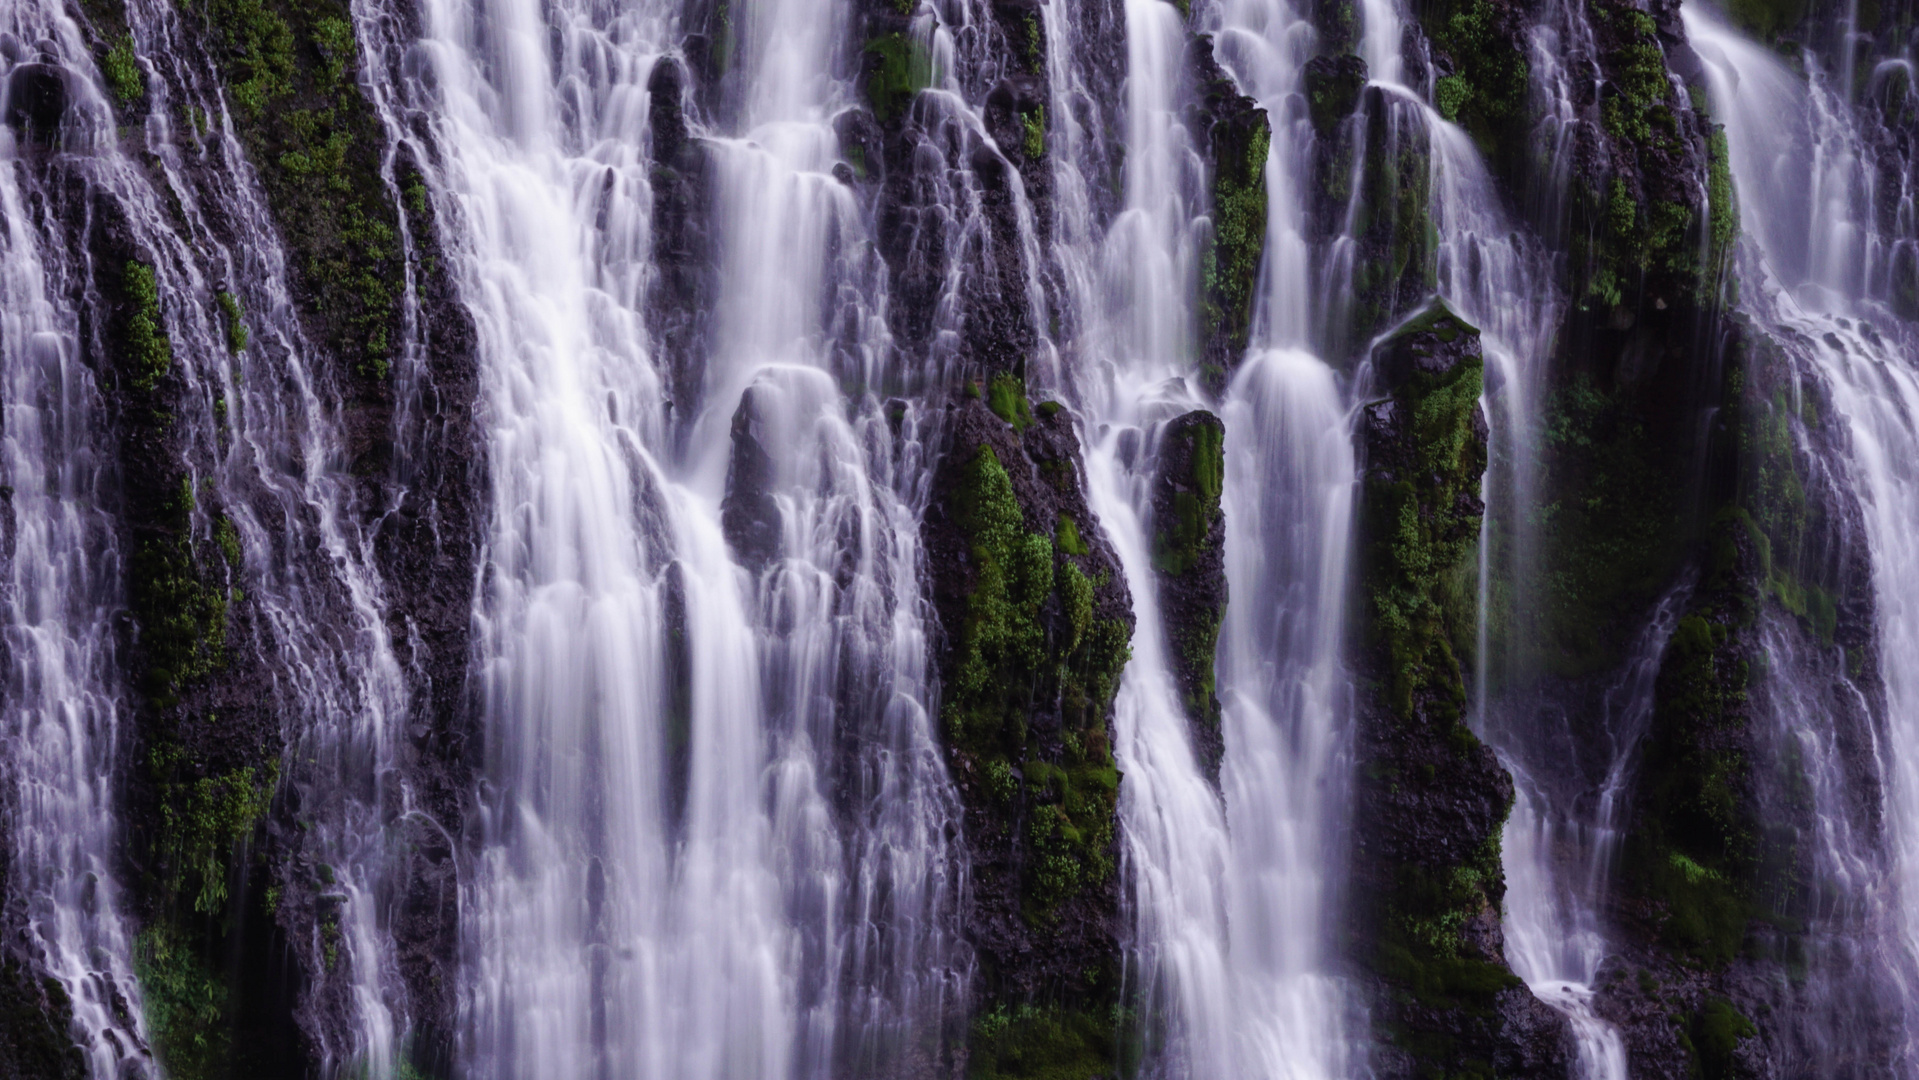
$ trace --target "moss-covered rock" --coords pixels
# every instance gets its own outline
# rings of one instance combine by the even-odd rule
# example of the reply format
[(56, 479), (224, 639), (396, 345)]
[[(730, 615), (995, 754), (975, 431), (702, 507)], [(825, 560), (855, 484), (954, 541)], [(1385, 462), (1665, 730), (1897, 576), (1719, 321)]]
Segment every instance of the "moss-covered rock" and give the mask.
[(1202, 133), (1210, 152), (1212, 228), (1200, 252), (1200, 329), (1203, 352), (1201, 380), (1217, 393), (1248, 346), (1267, 229), (1266, 167), (1272, 132), (1264, 110), (1240, 92), (1214, 59), (1211, 38), (1196, 37), (1190, 50), (1190, 63), (1198, 81), (1199, 101), (1196, 114), (1189, 122), (1196, 133)]
[(1215, 694), (1215, 654), (1227, 598), (1224, 558), (1225, 521), (1220, 504), (1224, 475), (1224, 427), (1217, 415), (1198, 409), (1169, 421), (1160, 434), (1152, 504), (1152, 555), (1159, 582), (1159, 603), (1172, 668), (1192, 729), (1195, 750), (1203, 768), (1216, 784), (1223, 748), (1220, 705)]
[[(62, 986), (54, 979), (36, 976), (29, 966), (9, 954), (0, 958), (0, 1080), (82, 1080), (88, 1072), (84, 1058), (69, 1032), (72, 1016), (71, 1003)], [(4, 871), (0, 871), (0, 885), (5, 883)]]
[[(1057, 408), (1032, 409), (1001, 401), (1016, 418), (1031, 417), (1021, 430), (988, 407), (982, 395), (968, 395), (954, 408), (952, 445), (938, 468), (924, 529), (933, 598), (945, 639), (935, 657), (942, 684), (941, 719), (947, 754), (965, 806), (973, 879), (965, 925), (981, 960), (974, 1048), (975, 1069), (994, 1076), (1092, 1076), (1112, 1065), (1110, 1024), (1085, 1020), (1109, 1013), (1118, 999), (1117, 772), (1112, 754), (1111, 707), (1128, 651), (1133, 621), (1123, 575), (1082, 494), (1078, 445), (1068, 414)], [(1086, 1062), (1086, 1072), (1058, 1070)]]
[(1433, 45), (1436, 74), (1433, 103), (1444, 118), (1459, 124), (1471, 133), (1497, 171), (1516, 178), (1527, 150), (1529, 76), (1527, 31), (1530, 21), (1527, 6), (1507, 0), (1433, 0), (1421, 5), (1420, 21)]
[(1470, 636), (1476, 613), (1468, 586), (1483, 507), (1477, 492), (1485, 466), (1487, 432), (1479, 407), (1483, 361), (1478, 332), (1435, 300), (1381, 343), (1374, 356), (1378, 385), (1388, 396), (1365, 407), (1360, 435), (1365, 465), (1360, 511), (1359, 658), (1364, 680), (1356, 733), (1353, 953), (1377, 985), (1374, 1011), (1381, 1076), (1565, 1075), (1569, 1058), (1563, 1019), (1535, 1000), (1505, 964), (1500, 915), (1504, 887), (1499, 838), (1513, 798), (1511, 782), (1488, 748), (1465, 726), (1466, 684), (1453, 642)]
[[(1376, 86), (1362, 90), (1363, 124), (1342, 125), (1332, 140), (1324, 140), (1317, 162), (1316, 213), (1320, 231), (1332, 238), (1349, 229), (1354, 242), (1350, 289), (1342, 305), (1334, 306), (1328, 334), (1329, 353), (1343, 363), (1358, 359), (1374, 337), (1420, 306), (1435, 288), (1437, 239), (1430, 210), (1431, 160), (1427, 130), (1411, 105)], [(1353, 174), (1354, 155), (1360, 155), (1356, 187)]]
[(1308, 61), (1302, 72), (1302, 81), (1311, 119), (1316, 132), (1323, 138), (1331, 136), (1342, 122), (1356, 111), (1368, 77), (1365, 60), (1355, 55), (1348, 54), (1339, 56), (1317, 56)]
[(379, 173), (384, 134), (356, 79), (360, 60), (351, 7), (345, 0), (208, 0), (197, 8), (207, 43), (233, 102), (233, 116), (283, 236), (308, 329), (344, 367), (344, 372), (376, 384), (386, 381), (401, 316), (399, 211)]

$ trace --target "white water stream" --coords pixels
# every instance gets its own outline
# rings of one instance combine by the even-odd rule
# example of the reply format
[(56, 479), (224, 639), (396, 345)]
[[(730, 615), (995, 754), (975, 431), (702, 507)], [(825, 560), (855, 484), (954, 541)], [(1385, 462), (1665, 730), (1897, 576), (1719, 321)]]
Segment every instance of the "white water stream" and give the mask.
[[(1904, 945), (1908, 962), (1919, 954), (1919, 700), (1919, 490), (1919, 332), (1890, 313), (1877, 298), (1886, 286), (1889, 259), (1900, 238), (1883, 234), (1875, 223), (1875, 171), (1862, 167), (1861, 137), (1831, 81), (1809, 57), (1810, 82), (1789, 69), (1777, 55), (1745, 39), (1695, 3), (1683, 9), (1687, 31), (1706, 65), (1716, 117), (1724, 123), (1745, 238), (1740, 261), (1741, 306), (1808, 377), (1823, 381), (1845, 430), (1851, 478), (1861, 509), (1871, 564), (1886, 719), (1876, 756), (1884, 778), (1884, 805), (1894, 896), (1867, 892), (1864, 903), (1883, 908), (1891, 942)], [(1843, 896), (1860, 890), (1861, 868), (1849, 835), (1829, 827), (1818, 837), (1833, 890)], [(1828, 825), (1844, 825), (1830, 813), (1829, 736), (1800, 730), (1817, 802)], [(1919, 1060), (1911, 1032), (1919, 990), (1907, 978), (1898, 988), (1908, 1024), (1896, 1067), (1910, 1070)]]
[[(731, 130), (707, 132), (720, 259), (718, 316), (695, 400), (671, 400), (645, 328), (653, 206), (647, 171), (648, 78), (674, 36), (672, 7), (429, 2), (415, 99), (431, 102), (445, 169), (428, 178), (479, 338), (494, 513), (476, 605), (489, 747), (480, 857), (462, 902), (472, 973), (463, 993), (462, 1056), (476, 1076), (814, 1077), (938, 1052), (938, 1024), (963, 996), (966, 961), (950, 926), (958, 885), (948, 848), (958, 815), (929, 717), (917, 550), (924, 410), (912, 409), (895, 435), (878, 394), (910, 385), (885, 337), (875, 268), (852, 193), (830, 174), (841, 154), (831, 121), (851, 92), (840, 78), (843, 7), (776, 0), (734, 13), (744, 97)], [(777, 508), (775, 551), (763, 567), (736, 562), (721, 523), (738, 429), (771, 458), (763, 493)]]

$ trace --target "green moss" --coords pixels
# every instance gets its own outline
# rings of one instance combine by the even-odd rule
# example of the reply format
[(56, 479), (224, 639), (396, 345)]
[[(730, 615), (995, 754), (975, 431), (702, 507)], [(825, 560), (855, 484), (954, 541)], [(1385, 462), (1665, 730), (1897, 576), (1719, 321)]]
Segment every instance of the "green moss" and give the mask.
[(190, 765), (179, 747), (168, 744), (152, 750), (149, 764), (161, 792), (160, 852), (173, 871), (168, 881), (190, 900), (192, 910), (205, 916), (223, 913), (228, 896), (228, 866), (233, 849), (249, 837), (268, 810), (278, 779), (278, 762), (269, 762), (264, 768), (242, 767), (217, 776), (184, 779)]
[(1808, 9), (1807, 0), (1729, 0), (1724, 9), (1733, 21), (1761, 37), (1769, 40), (1794, 29), (1804, 20)]
[[(1749, 766), (1742, 754), (1721, 748), (1725, 732), (1739, 723), (1728, 711), (1743, 699), (1745, 672), (1723, 670), (1722, 652), (1729, 637), (1726, 627), (1696, 613), (1682, 617), (1667, 645), (1656, 684), (1652, 740), (1646, 754), (1640, 806), (1625, 861), (1631, 886), (1663, 909), (1660, 938), (1670, 948), (1710, 966), (1729, 962), (1740, 946), (1751, 906), (1749, 884), (1757, 860), (1756, 838), (1740, 801)], [(1721, 528), (1738, 528), (1728, 520)]]
[[(1489, 898), (1492, 883), (1501, 879), (1499, 832), (1495, 829), (1488, 841), (1461, 863), (1446, 868), (1403, 864), (1390, 892), (1390, 904), (1375, 944), (1374, 969), (1410, 994), (1421, 1006), (1485, 1017), (1492, 1014), (1495, 995), (1524, 983), (1502, 965), (1473, 956), (1464, 946), (1463, 930), (1475, 919), (1496, 918), (1497, 907)], [(1443, 1046), (1426, 1046), (1422, 1057), (1450, 1058), (1456, 1053), (1449, 1043)]]
[(1201, 423), (1181, 427), (1167, 438), (1184, 440), (1185, 446), (1163, 448), (1162, 455), (1178, 449), (1181, 456), (1192, 462), (1191, 475), (1181, 478), (1173, 497), (1172, 513), (1169, 520), (1155, 521), (1153, 558), (1156, 569), (1174, 576), (1183, 576), (1197, 564), (1219, 514), (1224, 474), (1223, 429), (1215, 423)]
[(226, 341), (230, 352), (237, 355), (245, 349), (249, 341), (249, 332), (244, 320), (244, 315), (241, 303), (236, 295), (226, 290), (221, 290), (215, 295), (224, 319)]
[(1609, 94), (1602, 105), (1602, 124), (1608, 133), (1616, 138), (1643, 143), (1652, 139), (1655, 121), (1654, 109), (1668, 109), (1671, 90), (1663, 53), (1658, 44), (1656, 22), (1643, 11), (1608, 12), (1609, 21), (1628, 35), (1628, 41), (1613, 53)]
[(150, 695), (159, 703), (170, 703), (179, 687), (204, 678), (224, 665), (229, 595), (223, 587), (203, 582), (191, 533), (194, 495), (190, 481), (183, 479), (177, 495), (162, 504), (160, 526), (138, 544), (131, 564), (132, 598), (140, 645), (147, 662), (146, 686)]
[(1401, 718), (1413, 718), (1415, 698), (1427, 698), (1447, 717), (1456, 719), (1465, 701), (1458, 661), (1451, 648), (1454, 623), (1469, 623), (1477, 616), (1471, 611), (1454, 611), (1445, 602), (1448, 580), (1472, 553), (1478, 517), (1463, 510), (1459, 494), (1476, 492), (1485, 452), (1473, 429), (1483, 370), (1477, 357), (1463, 360), (1444, 376), (1413, 375), (1395, 392), (1396, 403), (1409, 416), (1416, 466), (1395, 479), (1369, 478), (1364, 489), (1362, 526), (1368, 539), (1365, 589), (1370, 637), (1386, 658), (1383, 668), (1390, 679), (1388, 703)]
[(149, 1040), (169, 1076), (179, 1080), (206, 1080), (225, 1075), (231, 1049), (226, 1019), (229, 991), (195, 952), (166, 926), (153, 926), (140, 933), (135, 946), (135, 975), (139, 982)]
[(888, 124), (908, 110), (920, 91), (931, 85), (932, 71), (931, 59), (917, 39), (905, 34), (886, 34), (869, 40), (863, 48), (867, 58), (864, 90), (875, 116), (882, 124)]
[(1023, 150), (1026, 157), (1030, 160), (1037, 160), (1043, 156), (1045, 151), (1046, 120), (1044, 107), (1021, 113), (1021, 118), (1024, 131)]
[(1090, 549), (1080, 536), (1077, 525), (1070, 516), (1062, 514), (1058, 519), (1055, 536), (1055, 545), (1060, 552), (1070, 555), (1087, 555)]
[(1529, 76), (1525, 55), (1505, 30), (1497, 7), (1487, 0), (1445, 5), (1426, 20), (1435, 42), (1453, 62), (1453, 73), (1436, 80), (1434, 105), (1446, 119), (1463, 125), (1496, 160), (1503, 154), (1502, 142), (1524, 114)]
[(1262, 111), (1237, 145), (1224, 122), (1214, 131), (1213, 229), (1201, 251), (1201, 331), (1215, 363), (1230, 363), (1246, 350), (1251, 324), (1253, 295), (1259, 276), (1267, 225), (1267, 201), (1265, 167), (1270, 148), (1270, 126)]
[[(1094, 583), (1045, 536), (1028, 531), (1010, 480), (992, 447), (982, 447), (965, 466), (951, 498), (950, 513), (969, 544), (975, 579), (959, 626), (942, 713), (951, 751), (980, 770), (995, 801), (1011, 805), (1014, 762), (1024, 778), (1024, 847), (1032, 854), (1026, 867), (1025, 916), (1031, 923), (1047, 923), (1059, 905), (1110, 879), (1118, 780), (1106, 733), (1106, 715), (1127, 656), (1128, 629), (1122, 622), (1096, 616)], [(1056, 692), (1058, 696), (1064, 751), (1057, 759), (1040, 756), (1028, 740), (1028, 719), (1039, 695)], [(1052, 603), (1064, 617), (1063, 633), (1049, 640), (1046, 612)]]
[[(296, 4), (288, 0), (206, 0), (202, 8), (214, 54), (236, 105), (234, 118), (284, 234), (294, 270), (302, 278), (301, 308), (326, 344), (360, 376), (381, 381), (388, 373), (392, 331), (400, 319), (398, 210), (379, 173), (379, 125), (356, 82), (358, 54), (347, 4), (340, 0)], [(228, 313), (229, 345), (243, 340), (244, 325)]]
[(164, 329), (155, 274), (151, 266), (137, 261), (130, 261), (125, 268), (124, 287), (130, 311), (125, 330), (126, 364), (133, 387), (142, 392), (150, 392), (169, 371), (173, 362), (170, 342)]
[(215, 541), (222, 553), (228, 566), (238, 570), (243, 564), (243, 554), (237, 530), (231, 519), (223, 515), (215, 523)]
[(1522, 641), (1499, 640), (1499, 651), (1539, 649), (1547, 670), (1570, 677), (1592, 674), (1620, 663), (1623, 644), (1631, 635), (1624, 625), (1638, 618), (1670, 580), (1684, 554), (1686, 535), (1677, 494), (1668, 478), (1681, 466), (1656, 444), (1639, 409), (1627, 395), (1602, 391), (1582, 375), (1547, 398), (1542, 453), (1546, 490), (1553, 495), (1539, 510), (1536, 521), (1544, 555), (1542, 610), (1521, 629)]
[(989, 409), (1019, 431), (1024, 432), (1033, 422), (1023, 382), (1018, 376), (1002, 373), (993, 376), (988, 383), (986, 399)]
[(295, 40), (291, 27), (281, 14), (261, 0), (206, 0), (205, 11), (216, 41), (227, 60), (229, 90), (234, 101), (253, 118), (263, 117), (270, 104), (292, 92), (295, 69)]
[(1115, 1074), (1117, 1055), (1114, 1024), (1085, 1010), (1029, 1004), (1011, 1008), (1000, 1004), (974, 1021), (967, 1075), (970, 1080), (1090, 1080)]
[(1738, 1074), (1735, 1064), (1735, 1054), (1740, 1042), (1757, 1036), (1757, 1030), (1751, 1021), (1737, 1010), (1729, 1000), (1715, 997), (1709, 1000), (1700, 1011), (1691, 1026), (1691, 1040), (1696, 1052), (1701, 1080), (1729, 1080)]
[(105, 56), (102, 63), (102, 74), (115, 98), (124, 105), (133, 104), (143, 97), (146, 91), (145, 74), (135, 53), (131, 36), (127, 35), (116, 40)]
[(1005, 710), (991, 707), (999, 703), (1002, 673), (1039, 670), (1048, 660), (1040, 609), (1053, 588), (1053, 551), (1049, 539), (1027, 533), (1009, 478), (991, 447), (983, 447), (967, 468), (952, 509), (956, 522), (971, 540), (977, 572), (976, 584), (968, 602), (967, 617), (958, 634), (958, 660), (946, 707), (948, 728), (964, 745), (992, 745), (1009, 719)]

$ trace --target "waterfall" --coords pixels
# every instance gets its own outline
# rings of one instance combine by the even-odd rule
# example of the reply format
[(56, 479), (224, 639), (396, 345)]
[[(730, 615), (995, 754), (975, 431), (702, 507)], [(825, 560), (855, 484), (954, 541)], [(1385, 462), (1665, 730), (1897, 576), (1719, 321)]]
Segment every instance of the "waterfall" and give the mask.
[(444, 165), (428, 172), (461, 295), (477, 326), (493, 513), (474, 609), (489, 755), (480, 798), (482, 843), (461, 906), (472, 966), (462, 996), (462, 1057), (475, 1075), (828, 1076), (934, 1054), (945, 1017), (963, 998), (966, 961), (950, 925), (959, 880), (950, 845), (958, 814), (931, 723), (916, 527), (926, 488), (927, 410), (910, 405), (890, 423), (883, 395), (921, 388), (884, 333), (882, 287), (860, 207), (840, 180), (835, 115), (851, 103), (838, 71), (842, 8), (775, 2), (736, 12), (738, 103), (690, 134), (711, 168), (720, 292), (711, 339), (672, 343), (695, 360), (676, 371), (646, 325), (658, 202), (647, 160), (671, 136), (652, 118), (692, 113), (668, 8), (430, 3), (406, 100), (431, 112)]
[[(167, 513), (178, 513), (189, 541), (224, 556), (212, 625), (223, 638), (201, 663), (244, 671), (257, 696), (251, 700), (190, 701), (187, 714), (227, 720), (241, 758), (285, 742), (287, 760), (258, 763), (213, 782), (257, 787), (248, 797), (266, 800), (276, 775), (297, 792), (308, 833), (295, 843), (306, 866), (323, 868), (324, 890), (292, 882), (285, 903), (312, 916), (291, 944), (321, 972), (302, 1007), (328, 1068), (362, 1060), (377, 1070), (391, 1066), (401, 1006), (376, 896), (387, 861), (382, 815), (405, 798), (391, 787), (391, 719), (403, 709), (406, 690), (388, 640), (382, 584), (373, 569), (363, 492), (345, 473), (337, 389), (308, 366), (315, 352), (293, 310), (283, 252), (219, 90), (169, 9), (134, 4), (127, 9), (130, 47), (150, 110), (127, 142), (115, 143), (109, 100), (71, 21), (29, 8), (42, 41), (60, 41), (69, 99), (54, 164), (125, 223), (127, 241), (151, 280), (152, 314), (167, 366), (154, 381), (181, 387), (167, 422), (188, 470)], [(31, 804), (66, 816), (67, 851), (42, 850), (32, 876), (48, 928), (61, 927), (57, 954), (83, 946), (100, 972), (86, 978), (62, 960), (97, 1069), (141, 1068), (140, 994), (124, 983), (127, 945), (115, 908), (111, 851), (117, 842), (104, 789), (49, 773), (32, 781), (64, 790), (62, 810), (37, 797)], [(65, 369), (58, 438), (75, 440), (67, 474), (25, 485), (63, 504), (64, 529), (88, 529), (87, 498), (113, 489), (88, 381), (73, 368), (71, 328), (52, 295), (91, 304), (123, 270), (91, 261), (85, 226), (69, 219), (56, 242), (76, 245), (57, 263), (38, 263), (48, 290), (13, 312), (50, 322), (22, 340), (39, 370), (13, 383), (35, 411), (57, 404), (32, 386)], [(64, 679), (102, 680), (67, 693), (71, 734), (63, 768), (109, 769), (120, 747), (114, 716), (125, 700), (103, 666), (113, 655), (97, 628), (71, 627)], [(97, 620), (113, 616), (121, 602), (111, 578), (75, 577), (67, 598)], [(72, 535), (62, 558), (95, 557), (86, 575), (121, 573), (113, 542)], [(227, 883), (213, 880), (189, 903), (202, 915), (220, 912)], [(143, 936), (142, 963), (163, 963), (172, 946)], [(14, 572), (59, 573), (60, 561), (20, 560)], [(33, 221), (30, 213), (8, 213), (11, 230)], [(174, 127), (181, 116), (201, 117), (192, 133)], [(134, 581), (163, 571), (141, 567), (135, 552)], [(164, 713), (177, 706), (154, 699), (143, 708)], [(48, 607), (30, 619), (67, 619)], [(54, 688), (39, 677), (18, 685)], [(37, 722), (36, 743), (52, 734)], [(33, 429), (8, 425), (14, 439)]]
[[(21, 897), (32, 950), (72, 1003), (75, 1034), (94, 1076), (114, 1075), (123, 1058), (137, 1074), (143, 1038), (130, 928), (125, 918), (113, 853), (116, 802), (113, 784), (128, 707), (116, 664), (112, 614), (123, 605), (122, 552), (109, 514), (113, 478), (103, 405), (93, 373), (82, 363), (79, 314), (63, 286), (84, 274), (61, 249), (59, 223), (32, 212), (31, 176), (14, 130), (0, 127), (0, 377), (0, 480), (6, 491), (0, 550), (8, 574), (3, 585), (5, 693), (0, 699), (0, 745), (5, 755), (0, 811), (7, 826), (5, 876), (9, 906)], [(64, 82), (83, 102), (65, 121), (64, 138), (77, 148), (104, 141), (111, 118), (94, 89), (90, 60), (73, 24), (54, 10), (22, 5), (0, 27), (8, 37), (0, 62), (0, 86), (22, 86), (15, 73), (28, 64), (73, 74)], [(21, 44), (23, 40), (56, 45), (52, 56)]]
[(1619, 847), (1637, 752), (1652, 718), (1654, 682), (1688, 588), (1689, 582), (1659, 603), (1622, 671), (1603, 691), (1597, 716), (1605, 748), (1596, 775), (1583, 768), (1582, 739), (1560, 718), (1540, 708), (1531, 729), (1505, 732), (1502, 761), (1515, 777), (1515, 800), (1503, 839), (1508, 881), (1506, 920), (1508, 952), (1515, 971), (1541, 999), (1568, 1015), (1579, 1050), (1581, 1075), (1592, 1080), (1622, 1080), (1629, 1075), (1626, 1048), (1620, 1031), (1597, 1014), (1593, 1003), (1598, 976), (1609, 953), (1601, 909)]
[[(1846, 736), (1820, 721), (1832, 711), (1808, 699), (1791, 673), (1806, 662), (1776, 636), (1771, 643), (1784, 732), (1802, 756), (1822, 828), (1816, 838), (1820, 876), (1833, 898), (1821, 914), (1832, 929), (1815, 972), (1833, 985), (1845, 970), (1853, 986), (1883, 965), (1893, 970), (1882, 991), (1843, 991), (1822, 1002), (1808, 993), (1809, 1008), (1828, 1027), (1804, 1034), (1801, 1052), (1811, 1061), (1846, 1048), (1849, 1024), (1890, 996), (1905, 1013), (1895, 1064), (1909, 1070), (1915, 1061), (1913, 956), (1919, 955), (1919, 823), (1919, 678), (1910, 659), (1919, 653), (1919, 547), (1912, 528), (1919, 514), (1919, 337), (1884, 305), (1890, 258), (1906, 240), (1879, 232), (1871, 171), (1857, 168), (1862, 142), (1841, 92), (1810, 57), (1811, 78), (1802, 81), (1777, 55), (1744, 39), (1697, 5), (1684, 8), (1685, 25), (1705, 65), (1716, 115), (1725, 125), (1732, 177), (1746, 233), (1739, 263), (1740, 307), (1789, 358), (1799, 378), (1823, 385), (1843, 432), (1839, 462), (1861, 509), (1879, 637), (1872, 668), (1884, 682), (1883, 723), (1873, 754), (1881, 774), (1889, 883), (1880, 881), (1879, 859), (1861, 839), (1833, 741)], [(1847, 934), (1870, 942), (1862, 958)]]
[[(1222, 59), (1267, 108), (1276, 133), (1264, 171), (1271, 211), (1253, 318), (1260, 337), (1223, 392), (1225, 573), (1231, 595), (1216, 651), (1224, 743), (1218, 794), (1205, 782), (1171, 670), (1154, 573), (1152, 483), (1171, 420), (1208, 405), (1196, 368), (1198, 343), (1192, 301), (1204, 177), (1190, 172), (1194, 136), (1181, 121), (1182, 28), (1172, 6), (1152, 0), (1128, 2), (1125, 197), (1095, 255), (1076, 126), (1059, 161), (1059, 254), (1069, 282), (1098, 282), (1078, 294), (1087, 335), (1073, 350), (1087, 438), (1090, 495), (1126, 569), (1139, 623), (1115, 715), (1134, 922), (1131, 969), (1150, 1026), (1149, 1068), (1180, 1076), (1332, 1077), (1346, 1074), (1348, 1007), (1324, 943), (1330, 908), (1348, 684), (1341, 659), (1354, 462), (1346, 395), (1326, 363), (1301, 350), (1316, 278), (1308, 273), (1299, 193), (1306, 184), (1311, 132), (1283, 100), (1296, 89), (1302, 23), (1283, 5), (1227, 5), (1218, 37)], [(1086, 84), (1066, 58), (1072, 35), (1054, 30), (1054, 86)]]
[[(1222, 805), (1201, 771), (1167, 656), (1151, 550), (1150, 492), (1156, 458), (1153, 443), (1170, 419), (1200, 405), (1190, 383), (1198, 343), (1190, 298), (1196, 276), (1195, 193), (1201, 188), (1179, 98), (1185, 35), (1178, 10), (1162, 0), (1127, 0), (1124, 202), (1095, 251), (1064, 252), (1096, 286), (1084, 318), (1088, 336), (1073, 371), (1084, 416), (1088, 497), (1120, 556), (1138, 620), (1115, 707), (1115, 756), (1126, 782), (1121, 788), (1120, 812), (1133, 927), (1128, 979), (1147, 1016), (1150, 1057), (1173, 1075), (1212, 1076), (1230, 1071), (1233, 1061), (1222, 876), (1230, 859)], [(1084, 223), (1061, 224), (1081, 237), (1094, 235)], [(1056, 73), (1072, 56), (1066, 51), (1052, 57)], [(1070, 171), (1076, 154), (1057, 155)]]

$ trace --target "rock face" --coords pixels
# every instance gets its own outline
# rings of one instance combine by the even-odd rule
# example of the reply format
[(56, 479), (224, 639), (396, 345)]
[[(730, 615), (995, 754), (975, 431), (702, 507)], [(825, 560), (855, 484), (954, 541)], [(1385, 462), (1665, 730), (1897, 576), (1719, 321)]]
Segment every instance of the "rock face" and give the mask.
[(1220, 705), (1215, 694), (1214, 659), (1228, 594), (1224, 562), (1225, 522), (1220, 503), (1224, 479), (1224, 427), (1217, 415), (1197, 409), (1168, 422), (1160, 433), (1152, 505), (1154, 565), (1159, 579), (1159, 605), (1173, 670), (1190, 721), (1196, 756), (1216, 786), (1223, 749)]
[(1534, 998), (1505, 964), (1500, 912), (1504, 889), (1499, 837), (1513, 798), (1512, 783), (1491, 752), (1465, 725), (1466, 690), (1456, 645), (1475, 631), (1473, 596), (1468, 581), (1483, 508), (1477, 490), (1486, 462), (1487, 429), (1479, 408), (1483, 361), (1478, 332), (1435, 301), (1378, 345), (1373, 363), (1384, 398), (1365, 407), (1358, 435), (1365, 465), (1360, 514), (1362, 628), (1360, 666), (1371, 692), (1362, 694), (1356, 728), (1353, 877), (1355, 957), (1373, 980), (1378, 1074), (1395, 1078), (1474, 1069), (1497, 1075), (1555, 1077), (1570, 1075), (1571, 1051), (1565, 1019)]
[(1366, 61), (1355, 55), (1317, 56), (1308, 61), (1302, 73), (1303, 84), (1314, 129), (1322, 138), (1332, 136), (1340, 123), (1355, 112), (1367, 80)]
[(974, 1068), (1016, 1075), (1047, 1075), (1045, 1067), (1075, 1070), (1057, 1075), (1096, 1076), (1118, 1058), (1109, 1013), (1119, 1000), (1119, 888), (1116, 809), (1119, 777), (1112, 754), (1112, 704), (1134, 624), (1123, 574), (1083, 496), (1079, 448), (1069, 416), (1053, 402), (1031, 411), (1015, 379), (999, 375), (984, 399), (970, 395), (954, 408), (950, 447), (937, 471), (923, 530), (932, 597), (944, 638), (935, 653), (943, 691), (941, 718), (950, 766), (964, 803), (972, 876), (964, 925), (980, 959), (975, 1016), (1005, 1020), (974, 1032)]
[(1217, 393), (1245, 351), (1249, 341), (1267, 225), (1266, 165), (1271, 143), (1271, 127), (1265, 111), (1239, 91), (1214, 58), (1211, 38), (1196, 36), (1189, 51), (1189, 63), (1196, 76), (1198, 104), (1188, 122), (1195, 135), (1204, 138), (1210, 150), (1212, 230), (1201, 253), (1200, 333), (1205, 356), (1200, 380)]

